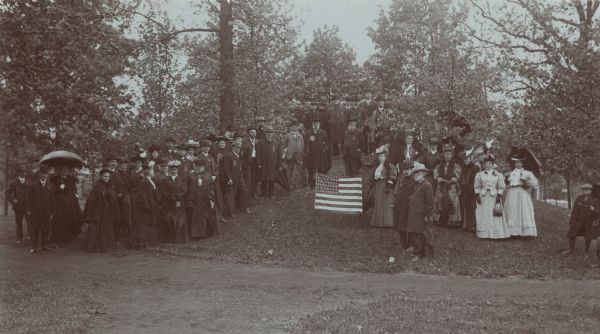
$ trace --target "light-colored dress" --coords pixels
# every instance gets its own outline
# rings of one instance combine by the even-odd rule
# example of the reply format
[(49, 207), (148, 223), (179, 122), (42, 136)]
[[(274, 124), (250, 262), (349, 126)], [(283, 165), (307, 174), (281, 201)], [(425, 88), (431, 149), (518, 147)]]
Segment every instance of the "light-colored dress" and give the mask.
[(481, 199), (481, 204), (477, 204), (476, 213), (476, 237), (486, 239), (501, 239), (510, 237), (509, 231), (505, 216), (498, 217), (493, 214), (497, 196), (503, 194), (505, 189), (505, 184), (503, 175), (493, 170), (491, 171), (481, 171), (476, 175), (474, 185), (475, 194), (479, 195)]
[(374, 170), (374, 179), (373, 192), (374, 203), (373, 214), (370, 221), (370, 226), (381, 227), (393, 227), (393, 208), (390, 206), (393, 204), (394, 196), (394, 190), (393, 192), (394, 182), (397, 177), (397, 173), (396, 168), (388, 164), (385, 165), (381, 164)]
[(511, 236), (537, 236), (537, 231), (535, 221), (533, 202), (531, 196), (530, 190), (538, 187), (538, 181), (532, 172), (522, 169), (515, 169), (508, 175), (508, 184), (509, 188), (506, 194), (504, 205), (506, 219)]

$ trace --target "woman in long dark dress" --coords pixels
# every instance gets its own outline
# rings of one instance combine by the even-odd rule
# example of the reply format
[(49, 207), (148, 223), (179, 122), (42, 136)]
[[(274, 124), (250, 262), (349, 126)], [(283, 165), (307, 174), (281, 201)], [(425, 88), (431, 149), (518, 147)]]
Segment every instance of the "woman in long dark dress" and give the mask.
[(66, 243), (76, 239), (81, 232), (82, 220), (82, 213), (79, 205), (77, 193), (77, 179), (67, 167), (61, 167), (58, 174), (53, 175), (50, 180), (54, 187), (55, 205), (55, 211), (52, 223), (50, 237), (51, 242), (58, 243)]
[(397, 169), (387, 161), (388, 152), (384, 147), (377, 149), (376, 153), (378, 158), (378, 163), (373, 173), (373, 182), (372, 187), (374, 203), (373, 214), (370, 223), (371, 226), (380, 227), (392, 227), (394, 224), (393, 207), (394, 196), (393, 192), (394, 184), (397, 178)]
[(159, 225), (160, 209), (159, 204), (160, 198), (160, 194), (157, 183), (156, 184), (151, 175), (153, 168), (149, 165), (143, 166), (143, 176), (136, 182), (137, 186), (133, 191), (132, 200), (132, 218), (131, 243), (134, 247), (139, 248), (156, 245), (159, 241)]
[(94, 186), (86, 202), (84, 213), (84, 223), (88, 224), (88, 230), (84, 250), (90, 252), (106, 252), (116, 248), (116, 239), (114, 233), (114, 225), (120, 221), (120, 213), (117, 198), (117, 194), (111, 186), (110, 180), (111, 174), (108, 169), (103, 169), (100, 173), (101, 178)]

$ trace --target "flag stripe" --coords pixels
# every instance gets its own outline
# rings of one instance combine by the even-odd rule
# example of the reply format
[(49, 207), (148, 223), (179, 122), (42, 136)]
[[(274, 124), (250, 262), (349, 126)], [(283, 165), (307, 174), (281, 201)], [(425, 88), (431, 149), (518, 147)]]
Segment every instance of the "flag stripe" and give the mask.
[(362, 184), (339, 184), (339, 187), (342, 188), (362, 188)]
[(357, 213), (362, 213), (362, 208), (348, 208), (332, 207), (318, 206), (318, 204), (315, 208), (315, 209), (320, 210), (331, 211), (338, 212)]
[(352, 206), (362, 208), (362, 202), (357, 203), (356, 201), (352, 202), (337, 201), (329, 200), (325, 200), (317, 199), (316, 202), (318, 206), (318, 204), (325, 205), (331, 205), (336, 206), (334, 205), (345, 206)]
[(360, 189), (354, 190), (340, 190), (339, 193), (342, 194), (362, 194), (362, 189), (358, 188)]
[(326, 199), (330, 198), (337, 199), (358, 200), (362, 201), (362, 196), (342, 195), (334, 195), (324, 194), (318, 193), (317, 195), (316, 193), (316, 198), (322, 198)]
[(360, 178), (338, 178), (339, 182), (343, 183), (347, 183), (351, 182), (354, 183), (358, 183), (362, 184), (362, 179)]

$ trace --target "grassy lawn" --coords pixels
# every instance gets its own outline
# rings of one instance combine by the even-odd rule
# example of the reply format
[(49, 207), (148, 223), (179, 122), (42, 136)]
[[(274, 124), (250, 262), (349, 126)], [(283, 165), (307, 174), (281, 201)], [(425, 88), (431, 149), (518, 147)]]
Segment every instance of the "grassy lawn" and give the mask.
[[(395, 246), (397, 235), (389, 229), (368, 227), (370, 213), (360, 216), (337, 215), (321, 212), (314, 214), (312, 192), (304, 190), (292, 194), (276, 191), (276, 199), (258, 201), (253, 215), (242, 214), (228, 224), (222, 225), (220, 236), (192, 243), (176, 245), (167, 244), (145, 250), (145, 252), (161, 255), (211, 259), (254, 264), (269, 264), (318, 270), (333, 270), (393, 273), (409, 271), (437, 275), (458, 275), (485, 278), (514, 276), (533, 279), (569, 278), (584, 279), (600, 279), (600, 270), (589, 266), (597, 260), (592, 256), (589, 261), (583, 258), (583, 241), (579, 239), (577, 253), (569, 256), (558, 253), (560, 249), (567, 247), (565, 235), (568, 227), (568, 210), (543, 203), (536, 203), (536, 217), (539, 237), (533, 238), (514, 238), (496, 241), (477, 239), (473, 233), (434, 226), (435, 257), (424, 259), (417, 263), (411, 263), (411, 256), (402, 253), (400, 248)], [(14, 235), (14, 225), (7, 219), (2, 219), (0, 241), (12, 242)], [(68, 246), (77, 252), (81, 244), (80, 240)], [(135, 251), (119, 251), (116, 255), (128, 255)], [(389, 257), (394, 257), (395, 261), (390, 264)], [(340, 168), (338, 160), (336, 170)]]
[(571, 333), (597, 333), (600, 329), (600, 302), (595, 298), (561, 300), (550, 296), (503, 298), (490, 294), (490, 300), (477, 298), (446, 295), (424, 296), (396, 296), (380, 301), (364, 305), (317, 313), (300, 321), (293, 332), (302, 334), (331, 333), (368, 333), (372, 334), (397, 333)]
[(2, 291), (0, 291), (1, 304), (0, 311), (0, 332), (5, 333), (84, 333), (89, 330), (92, 318), (96, 316), (101, 305), (93, 300), (91, 296), (87, 296), (73, 291), (61, 284), (26, 280), (11, 280), (2, 282)]
[[(402, 254), (401, 249), (393, 245), (398, 236), (390, 229), (374, 228), (368, 226), (369, 213), (362, 216), (346, 216), (320, 212), (315, 215), (313, 208), (313, 194), (307, 190), (290, 194), (278, 193), (276, 199), (260, 201), (254, 215), (242, 215), (231, 223), (223, 226), (219, 237), (183, 245), (163, 245), (148, 251), (174, 255), (226, 260), (246, 263), (265, 263), (304, 268), (393, 273), (407, 271), (443, 275), (459, 275), (485, 278), (515, 276), (533, 279), (568, 278), (600, 278), (600, 270), (589, 267), (594, 260), (585, 260), (582, 253), (583, 241), (578, 241), (578, 252), (571, 256), (560, 255), (558, 251), (568, 245), (565, 236), (568, 226), (568, 210), (542, 203), (536, 203), (536, 216), (539, 238), (514, 238), (496, 241), (478, 239), (472, 233), (435, 226), (434, 234), (435, 257), (412, 263), (409, 255)], [(394, 257), (394, 263), (389, 262), (390, 257)]]

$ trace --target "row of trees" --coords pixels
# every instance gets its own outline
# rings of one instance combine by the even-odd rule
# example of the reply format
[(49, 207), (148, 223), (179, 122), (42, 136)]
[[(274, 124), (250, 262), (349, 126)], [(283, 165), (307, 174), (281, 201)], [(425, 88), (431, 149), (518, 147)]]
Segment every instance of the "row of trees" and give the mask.
[[(0, 7), (0, 107), (3, 145), (17, 161), (57, 146), (75, 149), (91, 160), (114, 143), (150, 142), (171, 135), (197, 138), (215, 128), (252, 123), (256, 116), (266, 116), (279, 125), (289, 120), (290, 101), (303, 101), (340, 95), (357, 95), (371, 88), (399, 107), (403, 121), (428, 131), (444, 131), (455, 117), (464, 116), (473, 126), (473, 144), (491, 136), (508, 145), (513, 140), (533, 146), (550, 170), (572, 177), (577, 173), (590, 174), (599, 160), (596, 131), (600, 114), (596, 101), (600, 92), (598, 8), (599, 0), (540, 1), (510, 0), (501, 3), (485, 0), (433, 0), (429, 1), (395, 0), (381, 11), (368, 32), (377, 50), (364, 64), (357, 64), (354, 51), (338, 37), (338, 27), (326, 26), (316, 30), (310, 43), (299, 42), (299, 29), (288, 2), (271, 0), (197, 0), (194, 4), (201, 26), (177, 28), (161, 7), (150, 1), (86, 0), (6, 0)], [(49, 140), (49, 128), (56, 128), (57, 139)]]

